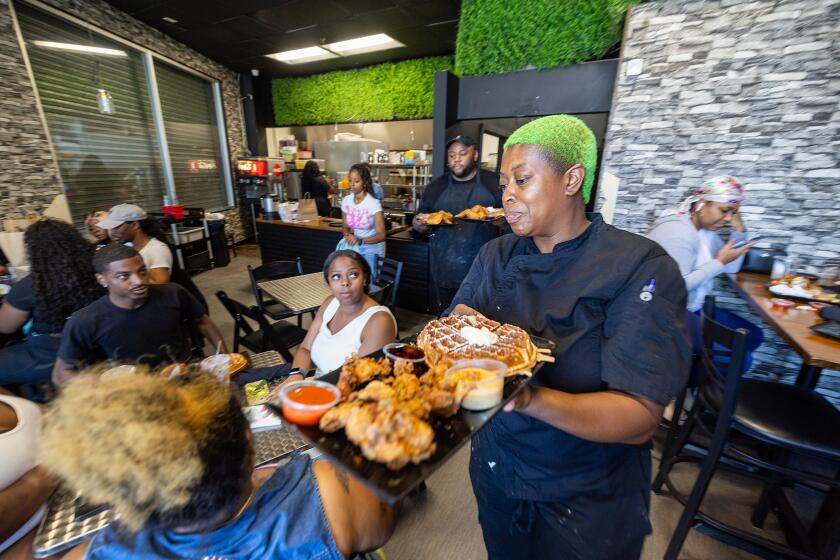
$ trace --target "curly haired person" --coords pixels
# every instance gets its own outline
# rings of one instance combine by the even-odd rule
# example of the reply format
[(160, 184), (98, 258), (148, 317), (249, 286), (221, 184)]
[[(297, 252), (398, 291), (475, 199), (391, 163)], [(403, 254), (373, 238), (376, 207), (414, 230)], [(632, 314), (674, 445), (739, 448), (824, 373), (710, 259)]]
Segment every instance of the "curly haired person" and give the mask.
[(46, 416), (41, 443), (42, 463), (91, 503), (109, 503), (120, 519), (89, 542), (73, 550), (68, 558), (223, 558), (232, 560), (256, 558), (303, 558), (343, 559), (355, 552), (373, 549), (384, 544), (393, 530), (394, 514), (365, 489), (323, 461), (313, 461), (302, 453), (276, 469), (255, 471), (253, 439), (238, 400), (227, 386), (200, 373), (170, 380), (143, 374), (112, 377), (85, 373), (65, 387)]
[(62, 330), (67, 319), (72, 313), (89, 305), (104, 293), (102, 287), (97, 284), (91, 260), (96, 249), (71, 225), (55, 219), (46, 219), (33, 224), (25, 230), (24, 243), (31, 265), (31, 273), (13, 285), (0, 309), (0, 333), (15, 333), (31, 320), (32, 324), (25, 342), (0, 349), (0, 386), (49, 380), (60, 343)]

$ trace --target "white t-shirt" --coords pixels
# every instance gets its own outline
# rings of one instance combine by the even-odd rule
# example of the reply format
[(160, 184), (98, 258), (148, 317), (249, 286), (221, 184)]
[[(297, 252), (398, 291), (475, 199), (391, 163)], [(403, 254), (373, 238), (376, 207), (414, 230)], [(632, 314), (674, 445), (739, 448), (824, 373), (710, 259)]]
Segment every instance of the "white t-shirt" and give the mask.
[(369, 193), (366, 193), (364, 198), (360, 204), (355, 203), (353, 194), (348, 195), (342, 200), (341, 207), (344, 218), (348, 227), (352, 229), (354, 235), (361, 239), (371, 237), (376, 234), (375, 223), (375, 214), (382, 211), (381, 202)]
[(328, 324), (335, 314), (339, 306), (339, 299), (332, 299), (324, 311), (322, 323), (310, 350), (311, 358), (319, 373), (326, 373), (341, 367), (346, 358), (360, 349), (362, 332), (368, 321), (373, 315), (379, 312), (386, 312), (394, 322), (396, 329), (396, 322), (390, 310), (384, 306), (372, 306), (335, 333), (330, 332)]
[(147, 244), (143, 248), (138, 251), (142, 258), (148, 271), (157, 268), (166, 268), (171, 270), (173, 264), (172, 253), (166, 244), (155, 238), (151, 238)]

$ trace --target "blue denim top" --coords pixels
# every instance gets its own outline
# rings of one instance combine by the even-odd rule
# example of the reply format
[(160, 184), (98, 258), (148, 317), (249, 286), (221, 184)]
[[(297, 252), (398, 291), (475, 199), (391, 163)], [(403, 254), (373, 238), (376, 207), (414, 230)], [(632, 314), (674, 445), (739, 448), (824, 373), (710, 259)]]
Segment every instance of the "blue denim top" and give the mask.
[(328, 523), (310, 458), (304, 454), (297, 454), (285, 465), (277, 469), (256, 492), (252, 502), (241, 515), (231, 522), (209, 533), (182, 534), (156, 529), (141, 529), (137, 534), (129, 535), (121, 533), (113, 526), (105, 529), (93, 539), (84, 558), (117, 560), (142, 558), (227, 560), (281, 558), (285, 560), (343, 560), (344, 557), (338, 549)]

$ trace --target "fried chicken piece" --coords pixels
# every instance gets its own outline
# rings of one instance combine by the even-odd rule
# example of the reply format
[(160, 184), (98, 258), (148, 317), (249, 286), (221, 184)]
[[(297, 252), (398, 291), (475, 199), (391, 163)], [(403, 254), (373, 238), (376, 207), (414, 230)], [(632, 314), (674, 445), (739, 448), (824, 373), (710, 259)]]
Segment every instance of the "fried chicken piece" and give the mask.
[(456, 395), (449, 391), (423, 386), (421, 391), (423, 400), (428, 406), (431, 412), (442, 417), (449, 417), (457, 413), (462, 399), (456, 399)]
[(339, 379), (337, 386), (343, 397), (349, 395), (355, 388), (377, 376), (386, 376), (390, 374), (392, 370), (390, 361), (383, 357), (378, 360), (371, 358), (359, 358), (356, 354), (352, 354), (345, 362), (341, 369)]
[(374, 380), (360, 390), (350, 394), (347, 401), (358, 400), (372, 402), (378, 402), (389, 401), (397, 396), (394, 388), (384, 381)]
[(321, 419), (319, 425), (320, 429), (326, 432), (334, 432), (344, 428), (349, 417), (353, 409), (359, 406), (359, 402), (344, 402), (327, 411)]
[(413, 374), (414, 370), (414, 364), (408, 360), (402, 359), (397, 359), (394, 363), (393, 370), (394, 376), (398, 377), (405, 374)]
[(348, 439), (360, 447), (364, 456), (370, 460), (383, 463), (391, 470), (399, 470), (410, 462), (416, 464), (430, 457), (435, 450), (434, 433), (430, 425), (402, 408), (394, 405), (382, 406), (368, 404), (357, 408), (350, 414), (345, 429)]
[(483, 220), (487, 218), (488, 211), (484, 206), (480, 205), (474, 205), (473, 207), (463, 210), (454, 217), (479, 220)]
[(444, 224), (451, 225), (453, 216), (452, 214), (446, 211), (441, 210), (441, 211), (436, 212), (426, 215), (425, 220), (425, 224), (430, 225), (439, 225)]

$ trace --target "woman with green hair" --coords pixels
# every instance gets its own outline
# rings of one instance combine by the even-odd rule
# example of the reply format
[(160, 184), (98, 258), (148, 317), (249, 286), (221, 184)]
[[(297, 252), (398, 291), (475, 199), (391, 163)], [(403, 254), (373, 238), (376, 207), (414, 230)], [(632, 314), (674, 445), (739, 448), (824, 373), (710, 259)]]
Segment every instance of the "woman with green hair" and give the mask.
[(597, 155), (595, 136), (581, 120), (566, 114), (536, 119), (518, 129), (506, 142), (501, 168), (505, 217), (514, 233), (488, 242), (480, 251), (453, 302), (452, 314), (482, 314), (497, 321), (515, 324), (556, 344), (554, 364), (546, 364), (514, 401), (472, 440), (470, 474), (479, 509), (479, 519), (490, 558), (639, 558), (645, 536), (651, 529), (648, 517), (651, 470), (650, 441), (665, 407), (687, 380), (690, 349), (683, 321), (686, 289), (677, 265), (658, 245), (642, 237), (607, 225), (598, 214), (587, 214), (584, 207), (591, 194)]

